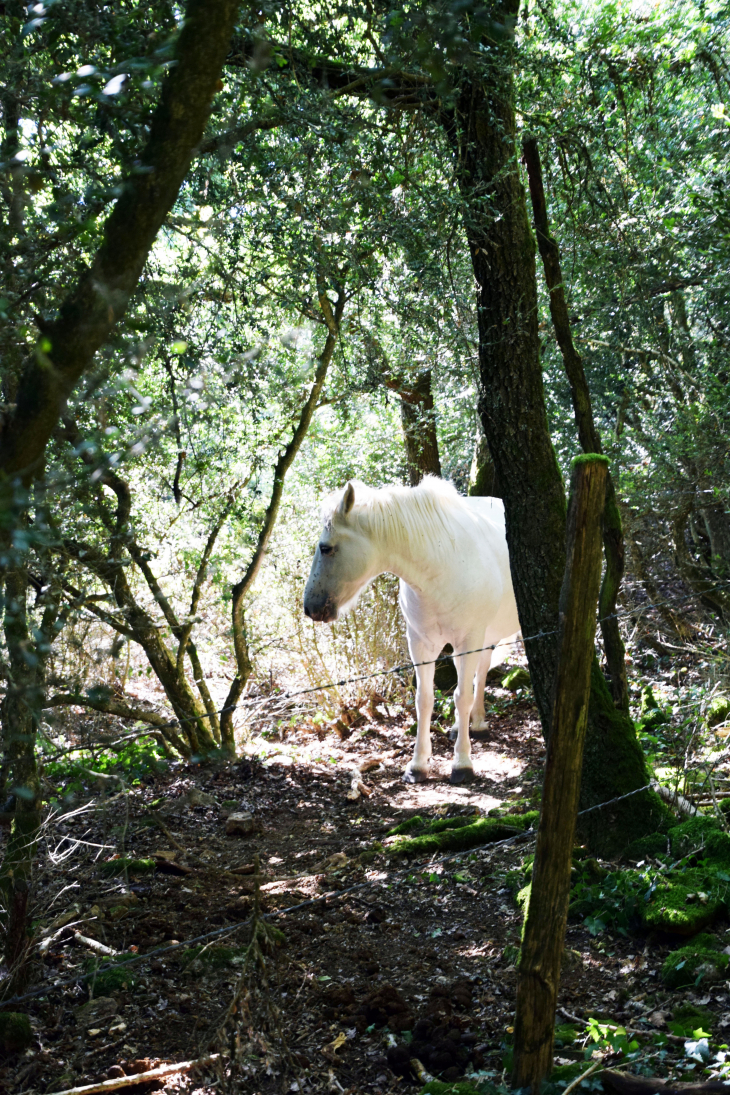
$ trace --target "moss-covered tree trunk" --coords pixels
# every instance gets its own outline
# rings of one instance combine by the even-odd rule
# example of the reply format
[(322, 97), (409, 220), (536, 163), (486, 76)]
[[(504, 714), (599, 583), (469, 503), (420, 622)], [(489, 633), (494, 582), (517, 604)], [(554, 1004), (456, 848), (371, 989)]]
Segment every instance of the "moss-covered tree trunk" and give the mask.
[(482, 497), (501, 497), (499, 485), (486, 438), (480, 432), (477, 438), (470, 473), (468, 492), (469, 496)]
[[(478, 292), (479, 355), (481, 388), (479, 411), (505, 504), (512, 574), (537, 705), (546, 736), (550, 728), (552, 688), (556, 670), (558, 605), (565, 562), (566, 503), (564, 485), (550, 439), (539, 352), (535, 250), (519, 168), (515, 124), (512, 45), (507, 37), (488, 44), (481, 67), (462, 72), (455, 110), (442, 116), (455, 156), (458, 182), (464, 204), (464, 220)], [(649, 776), (630, 718), (616, 710), (602, 674), (593, 672), (586, 747), (586, 772), (580, 805), (593, 805), (646, 785)], [(595, 849), (607, 850), (625, 842), (628, 836), (654, 830), (663, 811), (655, 796), (646, 791), (613, 808), (613, 829), (598, 810), (599, 824), (589, 826)], [(505, 0), (490, 9), (496, 24), (508, 27), (517, 17), (520, 0)]]
[(430, 369), (420, 373), (415, 384), (407, 388), (401, 385), (398, 391), (401, 401), (401, 419), (404, 437), (410, 486), (417, 486), (425, 475), (441, 476), (441, 468), (432, 385), (432, 375)]
[[(592, 403), (582, 360), (573, 341), (567, 298), (565, 294), (558, 243), (550, 235), (546, 200), (538, 145), (534, 137), (523, 140), (524, 160), (527, 168), (535, 228), (549, 295), (550, 312), (571, 390), (576, 426), (580, 443), (585, 453), (602, 453), (601, 439), (593, 418)], [(624, 539), (621, 519), (612, 478), (609, 473), (603, 525), (605, 568), (601, 590), (599, 609), (604, 648), (612, 696), (617, 707), (628, 714), (629, 704), (624, 647), (616, 614), (616, 605), (624, 569)]]
[(37, 838), (41, 822), (41, 794), (35, 754), (35, 743), (39, 714), (42, 707), (43, 658), (30, 634), (27, 615), (28, 575), (23, 568), (15, 568), (6, 574), (3, 625), (8, 657), (9, 678), (2, 706), (3, 752), (10, 776), (8, 788), (15, 802), (11, 834), (6, 849), (0, 873), (0, 893), (5, 912), (4, 960), (11, 977), (13, 992), (22, 985), (28, 939), (27, 931), (31, 875)]
[(601, 573), (601, 518), (604, 507), (608, 459), (594, 454), (574, 460), (568, 528), (566, 569), (561, 593), (559, 652), (541, 810), (531, 888), (519, 964), (516, 1003), (513, 1087), (528, 1087), (536, 1095), (551, 1072), (556, 1008), (570, 892), (572, 853), (578, 804), (596, 623), (596, 611)]

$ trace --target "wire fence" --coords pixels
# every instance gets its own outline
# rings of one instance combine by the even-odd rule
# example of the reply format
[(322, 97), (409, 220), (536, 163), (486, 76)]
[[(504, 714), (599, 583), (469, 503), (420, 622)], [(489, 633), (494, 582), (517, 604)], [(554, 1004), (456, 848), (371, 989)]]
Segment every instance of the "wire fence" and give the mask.
[[(559, 635), (559, 628), (539, 632), (529, 636), (524, 636), (446, 655), (440, 653), (436, 658), (419, 661), (407, 661), (390, 668), (385, 668), (302, 689), (277, 693), (266, 696), (244, 697), (234, 707), (224, 706), (215, 710), (215, 715), (220, 716), (248, 705), (257, 705), (262, 708), (276, 704), (281, 705), (291, 700), (335, 688), (339, 688), (369, 680), (402, 674), (426, 665), (435, 665), (449, 657), (455, 661), (459, 658), (512, 646), (523, 645)], [(599, 618), (598, 624), (611, 620), (633, 618), (652, 609), (673, 605), (679, 605), (700, 599), (700, 595), (692, 593), (680, 598), (670, 598), (660, 601), (641, 604), (628, 609)], [(187, 722), (196, 723), (211, 717), (209, 713), (198, 716), (182, 716), (166, 723), (152, 723), (150, 733), (176, 728)], [(730, 590), (730, 582), (719, 582), (708, 588), (707, 592)], [(712, 650), (719, 653), (723, 652), (716, 643)]]
[[(216, 929), (166, 946), (156, 948), (143, 955), (133, 955), (121, 961), (101, 966), (91, 973), (81, 973), (0, 1001), (0, 1008), (6, 1008), (69, 986), (75, 985), (106, 972), (151, 961), (165, 955), (200, 944), (225, 940), (251, 924), (250, 918), (235, 925)], [(263, 914), (264, 919), (279, 918), (327, 903), (337, 902), (355, 893), (407, 878), (420, 868), (410, 866), (399, 871), (380, 871), (377, 878), (366, 880), (341, 890), (334, 890), (286, 908)], [(437, 664), (444, 656), (420, 662), (407, 662), (391, 668), (360, 675), (319, 686), (246, 701), (258, 703), (287, 701), (293, 698), (382, 676), (406, 672), (422, 665)], [(518, 643), (535, 641), (559, 634), (558, 629), (536, 633), (530, 637), (492, 644), (479, 648), (450, 655), (453, 659)], [(632, 797), (657, 788), (657, 784), (653, 781), (626, 793), (578, 812), (579, 817), (610, 807)], [(632, 617), (641, 612), (668, 604), (684, 603), (697, 597), (692, 595), (638, 606), (603, 619)], [(491, 844), (485, 850), (490, 857), (497, 851), (518, 843), (535, 839), (537, 832), (531, 829)], [(432, 868), (475, 854), (474, 848), (427, 861), (423, 866)], [(729, 588), (730, 583), (718, 583), (715, 588)], [(170, 723), (170, 727), (177, 726), (182, 719)]]
[[(6, 1008), (94, 978), (107, 972), (145, 963), (169, 954), (203, 943), (223, 940), (232, 936), (250, 925), (253, 918), (249, 918), (237, 924), (217, 929), (149, 951), (143, 955), (137, 954), (118, 962), (110, 963), (94, 970), (65, 978), (4, 1000), (0, 999), (0, 1008)], [(477, 854), (477, 849), (471, 848), (434, 859), (430, 858), (420, 868), (411, 864), (406, 868), (395, 871), (378, 871), (378, 878), (368, 879), (341, 890), (333, 890), (303, 902), (281, 909), (262, 914), (261, 919), (275, 919), (306, 910), (325, 903), (331, 904), (344, 899), (354, 893), (399, 881), (408, 881), (415, 871), (435, 868), (460, 859)], [(498, 850), (520, 843), (527, 843), (537, 838), (537, 829), (531, 828), (485, 846), (482, 850), (489, 858)], [(654, 788), (653, 782), (615, 798), (580, 811), (578, 817), (613, 805)]]

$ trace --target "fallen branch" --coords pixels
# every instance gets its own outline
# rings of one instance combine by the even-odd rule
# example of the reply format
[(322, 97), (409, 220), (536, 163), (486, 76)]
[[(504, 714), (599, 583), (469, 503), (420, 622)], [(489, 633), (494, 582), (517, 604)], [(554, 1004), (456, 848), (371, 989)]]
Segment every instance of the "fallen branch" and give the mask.
[(605, 1069), (600, 1075), (601, 1083), (619, 1095), (675, 1095), (720, 1095), (727, 1092), (727, 1085), (719, 1080), (696, 1083), (673, 1082), (655, 1077), (644, 1077)]
[(683, 796), (658, 783), (652, 782), (652, 789), (666, 802), (676, 810), (679, 815), (689, 817), (696, 816), (698, 812), (696, 807)]
[(73, 931), (73, 937), (76, 942), (86, 947), (95, 953), (105, 957), (116, 957), (120, 952), (104, 944), (83, 935), (79, 932)]
[(149, 1071), (128, 1076), (119, 1077), (87, 1085), (66, 1089), (52, 1095), (93, 1095), (135, 1085), (170, 1076), (177, 1073), (190, 1071), (196, 1068), (209, 1064), (218, 1059), (219, 1054), (214, 1054), (203, 1058), (160, 1066)]
[(432, 1082), (434, 1078), (425, 1068), (418, 1058), (413, 1057), (410, 1061), (411, 1067), (420, 1084), (426, 1084)]
[(562, 1095), (568, 1095), (587, 1078), (600, 1068), (602, 1067), (602, 1062), (599, 1061), (594, 1063), (584, 1072), (573, 1080), (565, 1089)]

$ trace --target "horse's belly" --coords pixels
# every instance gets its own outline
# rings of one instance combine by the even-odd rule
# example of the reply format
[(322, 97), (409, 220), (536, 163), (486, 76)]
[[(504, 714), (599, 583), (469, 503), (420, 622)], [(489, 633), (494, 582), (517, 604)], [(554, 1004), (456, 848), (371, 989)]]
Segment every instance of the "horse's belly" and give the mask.
[[(463, 643), (496, 627), (501, 633), (494, 637), (501, 638), (518, 630), (511, 584), (505, 589), (504, 583), (493, 575), (491, 582), (458, 581), (441, 583), (439, 596), (416, 591), (402, 582), (399, 602), (410, 635), (419, 639), (422, 644), (441, 648), (448, 642), (458, 649)], [(506, 628), (503, 636), (500, 627)]]

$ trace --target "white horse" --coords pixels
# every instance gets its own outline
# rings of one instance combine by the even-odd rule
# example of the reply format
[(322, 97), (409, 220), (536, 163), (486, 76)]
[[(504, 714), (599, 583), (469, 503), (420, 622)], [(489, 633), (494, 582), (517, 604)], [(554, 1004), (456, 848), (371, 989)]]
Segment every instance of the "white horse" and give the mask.
[(460, 497), (452, 485), (428, 476), (415, 488), (395, 486), (374, 490), (358, 482), (349, 482), (343, 490), (330, 496), (321, 508), (324, 526), (304, 594), (304, 613), (315, 621), (331, 622), (354, 604), (361, 591), (379, 574), (388, 570), (400, 578), (399, 603), (406, 622), (409, 653), (416, 666), (418, 727), (413, 758), (403, 774), (407, 782), (425, 782), (431, 755), (430, 724), (434, 698), (434, 661), (447, 643), (451, 643), (459, 679), (455, 693), (456, 735), (451, 783), (466, 783), (474, 778), (469, 736), (470, 715), (476, 730), (485, 727), (484, 689), (494, 650), (475, 651), (505, 642), (520, 630), (510, 573), (503, 504), (498, 498)]

